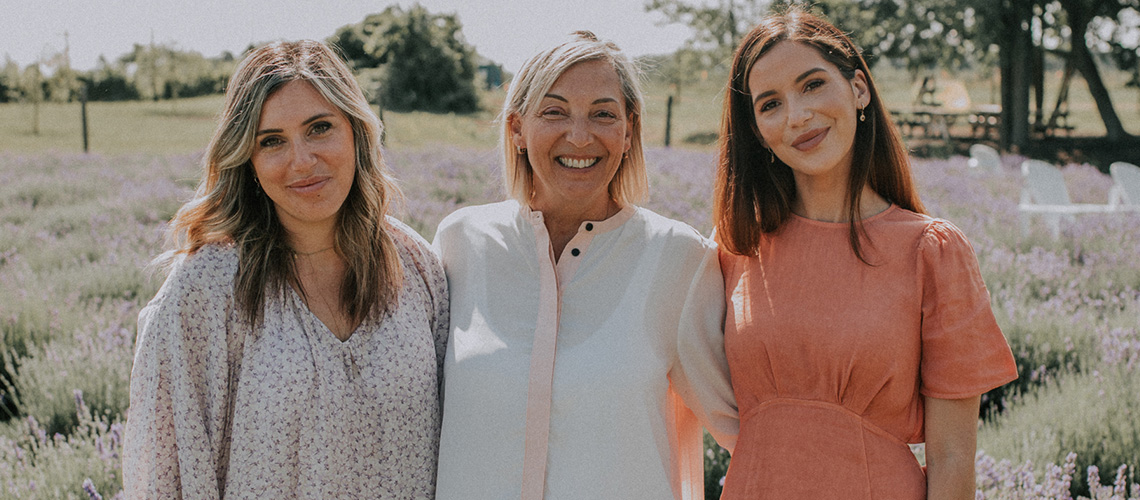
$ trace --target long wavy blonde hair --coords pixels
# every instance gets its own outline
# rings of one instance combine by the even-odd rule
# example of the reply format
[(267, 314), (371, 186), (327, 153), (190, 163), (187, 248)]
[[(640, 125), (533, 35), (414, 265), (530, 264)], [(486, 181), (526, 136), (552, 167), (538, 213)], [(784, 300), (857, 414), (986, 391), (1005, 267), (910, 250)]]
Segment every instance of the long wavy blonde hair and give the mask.
[(298, 284), (294, 252), (286, 241), (286, 231), (278, 219), (272, 200), (258, 187), (251, 159), (262, 108), (268, 98), (290, 81), (306, 81), (347, 117), (353, 132), (355, 155), (355, 179), (338, 217), (334, 249), (347, 263), (340, 295), (341, 306), (358, 322), (374, 312), (381, 314), (394, 304), (403, 278), (398, 254), (385, 220), (391, 202), (402, 196), (381, 157), (379, 139), (382, 128), (346, 63), (328, 46), (315, 40), (273, 43), (253, 50), (239, 65), (227, 86), (225, 107), (203, 159), (204, 175), (193, 198), (179, 209), (168, 227), (166, 250), (155, 262), (168, 265), (176, 256), (192, 254), (208, 244), (234, 245), (239, 253), (239, 264), (234, 285), (235, 302), (252, 325), (260, 323), (266, 292), (278, 291), (291, 283)]

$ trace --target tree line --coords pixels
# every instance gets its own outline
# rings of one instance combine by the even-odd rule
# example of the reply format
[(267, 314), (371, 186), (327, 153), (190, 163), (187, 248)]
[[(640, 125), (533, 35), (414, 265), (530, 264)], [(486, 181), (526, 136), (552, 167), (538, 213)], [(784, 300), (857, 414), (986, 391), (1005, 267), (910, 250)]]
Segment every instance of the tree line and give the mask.
[[(478, 109), (479, 57), (463, 37), (461, 24), (454, 14), (434, 14), (417, 5), (408, 9), (392, 6), (357, 23), (342, 27), (326, 40), (338, 47), (355, 71), (365, 91), (379, 97), (386, 108), (402, 111), (421, 110), (436, 112), (471, 112)], [(73, 102), (85, 97), (89, 101), (164, 100), (223, 93), (239, 58), (230, 52), (214, 57), (205, 57), (194, 51), (180, 50), (173, 44), (135, 44), (132, 51), (110, 62), (101, 55), (95, 69), (83, 71), (72, 70), (66, 51), (23, 67), (8, 58), (0, 72), (0, 102)], [(501, 67), (487, 63), (494, 76), (501, 75)]]
[(1045, 71), (1047, 56), (1065, 67), (1062, 88), (1068, 88), (1068, 80), (1077, 75), (1084, 79), (1107, 131), (1105, 140), (1127, 144), (1137, 139), (1126, 131), (1101, 75), (1101, 68), (1114, 66), (1132, 76), (1126, 85), (1140, 89), (1140, 0), (714, 0), (645, 0), (645, 10), (661, 15), (664, 23), (687, 24), (695, 34), (684, 47), (664, 61), (662, 73), (676, 85), (684, 85), (702, 68), (726, 64), (741, 37), (769, 10), (784, 8), (792, 4), (808, 5), (838, 26), (847, 29), (870, 61), (886, 59), (904, 64), (915, 74), (936, 69), (993, 71), (1001, 73), (1002, 141), (1006, 147), (1028, 148), (1035, 133), (1065, 104), (1060, 97), (1055, 103), (1045, 100)]

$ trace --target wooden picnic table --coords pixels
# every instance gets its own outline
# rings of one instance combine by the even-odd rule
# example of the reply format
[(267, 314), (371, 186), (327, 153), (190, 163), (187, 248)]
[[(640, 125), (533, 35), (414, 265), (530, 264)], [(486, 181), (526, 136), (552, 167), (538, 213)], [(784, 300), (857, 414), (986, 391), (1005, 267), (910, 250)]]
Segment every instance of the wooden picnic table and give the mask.
[(921, 136), (928, 138), (941, 138), (947, 141), (951, 139), (951, 128), (960, 121), (966, 121), (970, 126), (970, 134), (972, 138), (995, 138), (1000, 120), (1000, 105), (982, 105), (969, 109), (955, 109), (927, 106), (920, 106), (891, 110), (892, 115), (903, 134), (913, 138), (919, 136), (917, 129), (921, 129)]

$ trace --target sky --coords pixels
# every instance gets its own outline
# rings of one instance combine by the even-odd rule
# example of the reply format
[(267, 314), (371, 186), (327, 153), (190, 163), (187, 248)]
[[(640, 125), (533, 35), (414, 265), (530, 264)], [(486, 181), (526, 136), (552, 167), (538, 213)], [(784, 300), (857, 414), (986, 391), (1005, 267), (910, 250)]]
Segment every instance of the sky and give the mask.
[[(377, 13), (393, 3), (407, 8), (417, 2), (389, 0), (309, 0), (0, 0), (0, 56), (24, 66), (68, 49), (72, 67), (81, 71), (94, 68), (101, 54), (110, 62), (131, 51), (133, 44), (149, 44), (153, 33), (154, 41), (214, 58), (226, 50), (239, 55), (249, 44), (304, 38), (325, 39), (342, 26), (359, 22), (368, 14)], [(531, 54), (548, 47), (572, 31), (583, 29), (594, 31), (600, 38), (611, 40), (632, 56), (668, 53), (678, 48), (691, 33), (682, 25), (661, 25), (662, 15), (644, 12), (644, 0), (419, 0), (432, 13), (457, 13), (467, 42), (480, 54), (504, 65), (508, 71), (516, 71)]]

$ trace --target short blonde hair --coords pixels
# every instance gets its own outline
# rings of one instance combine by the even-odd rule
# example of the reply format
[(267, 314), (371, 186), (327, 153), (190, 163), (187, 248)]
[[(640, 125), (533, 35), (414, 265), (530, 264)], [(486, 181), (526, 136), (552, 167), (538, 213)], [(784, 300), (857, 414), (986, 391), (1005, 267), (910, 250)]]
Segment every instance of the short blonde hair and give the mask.
[(539, 102), (563, 73), (573, 65), (587, 61), (602, 60), (611, 64), (619, 78), (630, 129), (631, 145), (609, 186), (610, 197), (620, 204), (640, 203), (648, 199), (648, 184), (641, 135), (641, 122), (643, 97), (640, 86), (640, 72), (636, 64), (611, 42), (601, 41), (590, 31), (576, 31), (570, 40), (536, 55), (526, 62), (511, 82), (500, 117), (502, 127), (500, 140), (505, 160), (504, 178), (507, 195), (527, 205), (534, 190), (534, 177), (532, 168), (525, 154), (519, 154), (510, 129), (509, 118), (535, 112)]

